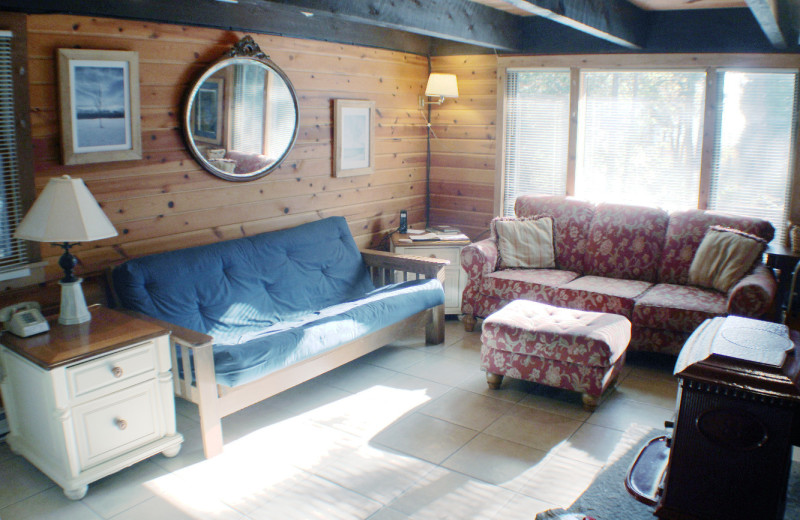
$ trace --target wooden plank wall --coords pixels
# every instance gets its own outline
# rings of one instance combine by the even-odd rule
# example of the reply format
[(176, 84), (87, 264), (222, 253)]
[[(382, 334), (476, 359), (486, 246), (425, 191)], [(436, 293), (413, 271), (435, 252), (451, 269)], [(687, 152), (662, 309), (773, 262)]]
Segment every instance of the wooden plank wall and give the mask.
[[(186, 150), (179, 123), (185, 90), (204, 68), (245, 34), (212, 29), (101, 18), (60, 15), (29, 15), (28, 20), (28, 52), (36, 186), (38, 194), (51, 177), (67, 174), (83, 178), (120, 233), (119, 237), (80, 245), (73, 250), (83, 264), (78, 270), (85, 275), (128, 258), (284, 228), (332, 215), (345, 216), (360, 248), (377, 244), (385, 231), (397, 227), (400, 209), (408, 209), (410, 223), (424, 223), (427, 155), (425, 121), (416, 103), (428, 77), (427, 57), (377, 49), (267, 35), (252, 35), (263, 51), (286, 72), (297, 90), (300, 109), (300, 127), (297, 142), (280, 168), (262, 179), (241, 183), (221, 180), (202, 170)], [(58, 117), (56, 49), (69, 48), (131, 50), (139, 52), (143, 154), (143, 160), (73, 166), (60, 165), (60, 133)], [(339, 179), (332, 177), (332, 100), (338, 98), (375, 100), (377, 111), (375, 174)], [(45, 244), (41, 254), (48, 263), (46, 278), (52, 282), (62, 274), (56, 262), (61, 250)]]
[(431, 68), (433, 72), (453, 73), (457, 75), (459, 94), (458, 99), (446, 99), (441, 106), (433, 106), (431, 113), (431, 199), (430, 218), (432, 224), (450, 224), (458, 227), (474, 239), (485, 235), (489, 222), (493, 216), (493, 205), (496, 155), (497, 87), (497, 57), (493, 55), (431, 57)]

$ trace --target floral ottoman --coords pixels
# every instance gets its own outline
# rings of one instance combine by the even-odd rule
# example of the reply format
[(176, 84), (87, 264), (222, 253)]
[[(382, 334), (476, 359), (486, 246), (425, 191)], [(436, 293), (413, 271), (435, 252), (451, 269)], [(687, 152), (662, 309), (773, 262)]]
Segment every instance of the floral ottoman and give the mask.
[(485, 319), (482, 329), (481, 367), (487, 371), (487, 381), (490, 388), (498, 388), (504, 376), (516, 378), (565, 389), (581, 392), (585, 410), (592, 411), (596, 408), (599, 398), (616, 378), (624, 363), (626, 349), (631, 337), (631, 324), (625, 317), (613, 314), (566, 309), (526, 300), (515, 300)]

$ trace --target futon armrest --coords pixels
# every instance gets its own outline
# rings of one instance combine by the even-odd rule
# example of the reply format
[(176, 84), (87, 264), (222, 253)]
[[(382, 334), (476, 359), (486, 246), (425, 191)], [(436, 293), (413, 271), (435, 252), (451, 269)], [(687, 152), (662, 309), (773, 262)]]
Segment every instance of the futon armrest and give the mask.
[(728, 296), (727, 308), (728, 314), (757, 318), (761, 317), (771, 310), (777, 293), (777, 282), (771, 270), (762, 264), (758, 264), (752, 273), (746, 276), (741, 280), (729, 291)]
[[(435, 278), (444, 283), (444, 267), (450, 264), (449, 260), (398, 254), (374, 250), (361, 250), (363, 260), (373, 273), (373, 280), (382, 280), (387, 283), (391, 283), (390, 278), (393, 272), (402, 272), (420, 275), (425, 278)], [(383, 276), (379, 275), (377, 271), (383, 271)]]
[(171, 332), (171, 338), (176, 342), (191, 348), (204, 346), (213, 343), (213, 337), (211, 336), (164, 321), (139, 312), (122, 308), (117, 310), (124, 313), (142, 320), (157, 324)]
[(468, 275), (470, 279), (478, 279), (495, 271), (497, 266), (499, 254), (496, 243), (494, 239), (486, 239), (471, 244), (464, 247), (461, 252), (461, 266)]

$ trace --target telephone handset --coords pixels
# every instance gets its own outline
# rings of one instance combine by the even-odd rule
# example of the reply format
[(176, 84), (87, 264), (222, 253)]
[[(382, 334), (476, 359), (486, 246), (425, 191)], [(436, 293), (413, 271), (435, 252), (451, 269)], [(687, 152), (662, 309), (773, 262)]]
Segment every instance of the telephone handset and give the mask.
[(0, 309), (0, 320), (3, 324), (5, 329), (14, 334), (21, 337), (25, 337), (44, 332), (49, 331), (49, 325), (47, 321), (40, 312), (40, 305), (36, 302), (23, 302)]

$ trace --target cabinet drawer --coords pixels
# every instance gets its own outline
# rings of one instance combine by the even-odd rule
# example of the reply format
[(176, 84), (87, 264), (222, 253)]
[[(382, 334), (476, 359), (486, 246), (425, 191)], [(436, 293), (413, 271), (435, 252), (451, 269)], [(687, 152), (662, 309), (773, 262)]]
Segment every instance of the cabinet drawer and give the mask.
[(414, 247), (412, 248), (405, 248), (403, 254), (432, 258), (445, 259), (450, 261), (452, 265), (460, 265), (460, 247)]
[(111, 354), (66, 368), (71, 398), (77, 398), (94, 391), (114, 384), (126, 382), (136, 377), (149, 372), (155, 372), (156, 366), (156, 352), (154, 342), (149, 341), (134, 348)]
[(74, 408), (74, 422), (80, 462), (83, 469), (90, 467), (154, 440), (160, 437), (156, 388), (156, 381), (152, 380), (117, 392)]

